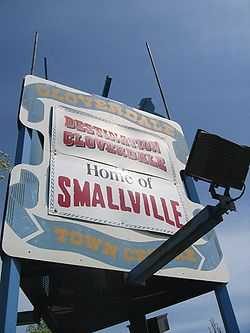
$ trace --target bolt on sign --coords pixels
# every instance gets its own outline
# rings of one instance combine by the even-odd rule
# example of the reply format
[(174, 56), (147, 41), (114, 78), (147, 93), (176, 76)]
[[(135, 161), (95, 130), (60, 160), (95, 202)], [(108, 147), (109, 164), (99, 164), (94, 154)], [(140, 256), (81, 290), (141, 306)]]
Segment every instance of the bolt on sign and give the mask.
[[(190, 220), (202, 207), (188, 199), (179, 173), (185, 166), (188, 152), (181, 127), (175, 122), (144, 112), (109, 99), (83, 92), (33, 76), (26, 76), (19, 117), (22, 126), (32, 129), (31, 139), (25, 142), (25, 148), (28, 153), (28, 162), (16, 166), (12, 171), (4, 230), (3, 245), (4, 251), (11, 256), (92, 267), (126, 271), (130, 270)], [(201, 239), (156, 274), (167, 276), (175, 276), (216, 281), (227, 281), (227, 273), (224, 268), (223, 259), (215, 233), (213, 232)]]

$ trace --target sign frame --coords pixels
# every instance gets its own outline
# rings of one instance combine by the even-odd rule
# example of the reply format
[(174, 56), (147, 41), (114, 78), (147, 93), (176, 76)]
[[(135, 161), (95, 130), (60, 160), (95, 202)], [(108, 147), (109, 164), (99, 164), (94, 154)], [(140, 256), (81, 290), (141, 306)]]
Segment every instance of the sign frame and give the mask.
[[(104, 225), (97, 225), (86, 222), (84, 226), (84, 231), (89, 237), (85, 247), (85, 252), (74, 251), (62, 243), (55, 247), (53, 241), (47, 239), (44, 230), (48, 227), (58, 225), (66, 227), (70, 226), (71, 220), (47, 215), (48, 203), (46, 197), (48, 193), (48, 182), (50, 151), (50, 131), (51, 120), (49, 110), (57, 105), (74, 108), (80, 110), (84, 104), (89, 109), (99, 112), (104, 110), (110, 119), (121, 117), (128, 123), (132, 122), (147, 129), (151, 126), (157, 133), (166, 133), (174, 138), (175, 147), (177, 147), (180, 169), (185, 162), (188, 152), (183, 134), (179, 125), (172, 121), (166, 120), (128, 107), (123, 104), (79, 91), (56, 83), (32, 76), (26, 76), (20, 114), (20, 120), (22, 125), (32, 130), (31, 147), (29, 154), (30, 164), (22, 164), (15, 166), (11, 174), (10, 188), (2, 242), (3, 249), (8, 255), (23, 258), (90, 267), (123, 271), (128, 271), (138, 264), (152, 249), (158, 247), (167, 237), (161, 234), (154, 235), (149, 233)], [(156, 275), (220, 282), (228, 282), (228, 275), (224, 263), (222, 254), (215, 233), (211, 232), (170, 263), (167, 267), (159, 271)], [(94, 253), (92, 243), (98, 237), (102, 239), (102, 246), (99, 252)], [(188, 202), (194, 215), (202, 207), (188, 200)], [(121, 246), (114, 257), (114, 247), (111, 246), (116, 240)]]

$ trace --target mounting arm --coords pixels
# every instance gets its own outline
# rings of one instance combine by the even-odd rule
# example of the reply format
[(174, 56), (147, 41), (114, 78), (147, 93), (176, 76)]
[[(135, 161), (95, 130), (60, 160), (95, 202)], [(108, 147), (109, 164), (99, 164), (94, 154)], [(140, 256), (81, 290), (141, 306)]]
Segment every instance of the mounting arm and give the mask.
[(218, 224), (223, 221), (222, 214), (235, 210), (235, 206), (231, 198), (229, 196), (225, 201), (225, 197), (215, 206), (211, 206), (209, 205), (204, 208), (176, 233), (167, 240), (147, 257), (129, 272), (127, 278), (127, 283), (131, 285), (138, 284), (142, 284), (155, 273), (184, 251), (199, 239), (206, 234)]

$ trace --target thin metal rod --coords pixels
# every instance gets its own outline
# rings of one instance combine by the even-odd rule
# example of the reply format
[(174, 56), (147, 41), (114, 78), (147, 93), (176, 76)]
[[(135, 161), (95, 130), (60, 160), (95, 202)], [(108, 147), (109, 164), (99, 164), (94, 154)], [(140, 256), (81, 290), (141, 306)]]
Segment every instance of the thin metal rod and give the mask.
[(167, 104), (162, 88), (161, 83), (159, 78), (159, 74), (158, 74), (154, 60), (148, 43), (147, 41), (146, 44), (147, 49), (151, 62), (154, 72), (156, 79), (160, 92), (165, 109), (166, 113), (168, 119), (170, 119), (170, 116)]
[(44, 57), (44, 69), (45, 79), (48, 80), (48, 68), (47, 59), (48, 58)]
[(108, 76), (106, 76), (105, 82), (102, 94), (103, 97), (108, 97), (109, 92), (111, 84), (112, 78)]
[(35, 66), (36, 58), (37, 49), (38, 39), (38, 32), (35, 32), (35, 36), (33, 45), (32, 60), (31, 69), (30, 74), (33, 75)]

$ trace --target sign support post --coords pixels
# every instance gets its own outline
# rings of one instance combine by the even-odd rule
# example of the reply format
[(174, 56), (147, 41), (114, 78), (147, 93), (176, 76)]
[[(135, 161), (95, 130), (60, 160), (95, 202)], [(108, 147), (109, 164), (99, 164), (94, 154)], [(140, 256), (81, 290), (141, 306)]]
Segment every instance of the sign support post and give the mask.
[[(224, 326), (226, 333), (240, 333), (239, 327), (237, 322), (233, 308), (227, 288), (226, 284), (223, 285), (215, 289), (215, 293), (220, 312), (224, 325)], [(201, 203), (200, 202), (198, 195), (191, 177), (187, 176), (184, 179), (185, 186), (187, 190), (189, 198), (197, 203)]]
[[(21, 264), (19, 260), (15, 258), (2, 254), (2, 269), (0, 287), (0, 333), (15, 333), (16, 331), (17, 316), (18, 310), (18, 302), (20, 282), (21, 268)], [(24, 162), (24, 163), (29, 161), (30, 153), (30, 147), (31, 139), (28, 133), (28, 130), (21, 126), (18, 131), (18, 137), (17, 144), (15, 161), (15, 165)], [(6, 205), (5, 210), (6, 212)], [(6, 203), (7, 206), (7, 200)]]
[(233, 309), (232, 305), (226, 285), (222, 285), (224, 286), (218, 287), (215, 291), (215, 293), (217, 301), (226, 332), (227, 333), (240, 333), (240, 332), (236, 318)]
[(20, 262), (16, 259), (10, 257), (6, 255), (3, 256), (0, 290), (1, 299), (0, 304), (0, 333), (15, 333), (16, 331), (17, 314), (18, 306), (18, 302), (20, 279)]

